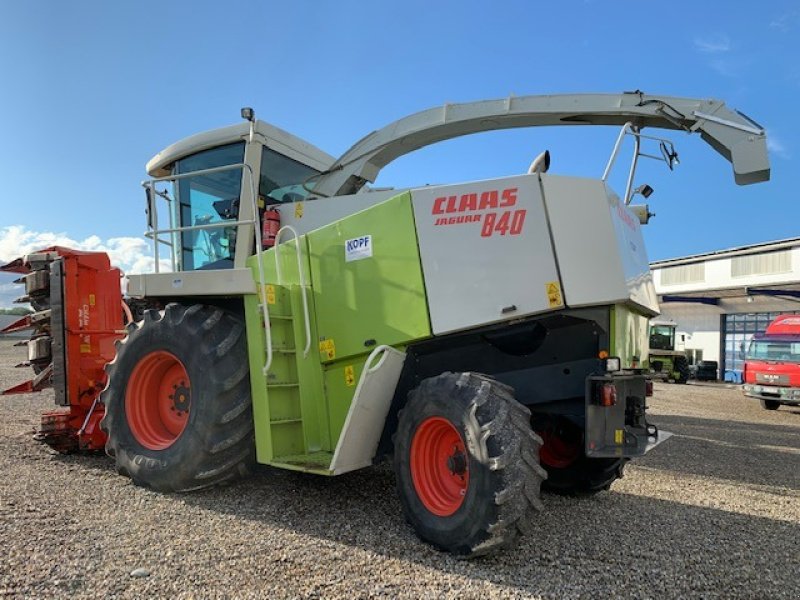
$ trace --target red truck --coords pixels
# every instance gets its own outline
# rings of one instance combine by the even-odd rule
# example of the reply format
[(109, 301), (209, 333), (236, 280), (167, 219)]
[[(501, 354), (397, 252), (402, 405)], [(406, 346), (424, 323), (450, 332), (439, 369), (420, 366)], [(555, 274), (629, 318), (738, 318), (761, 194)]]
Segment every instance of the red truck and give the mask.
[(764, 333), (754, 335), (746, 352), (743, 376), (744, 386), (744, 395), (759, 399), (763, 408), (769, 410), (776, 410), (781, 405), (800, 405), (800, 315), (780, 315), (769, 325)]

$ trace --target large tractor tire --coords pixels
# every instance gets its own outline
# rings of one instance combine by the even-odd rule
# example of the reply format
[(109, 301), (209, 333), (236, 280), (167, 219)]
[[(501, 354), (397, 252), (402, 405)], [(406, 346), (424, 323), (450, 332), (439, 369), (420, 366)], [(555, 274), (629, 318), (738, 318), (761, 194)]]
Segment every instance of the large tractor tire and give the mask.
[(542, 486), (543, 490), (562, 495), (592, 495), (609, 489), (612, 483), (623, 476), (624, 465), (627, 459), (621, 458), (590, 458), (585, 455), (583, 430), (567, 419), (545, 417), (540, 419), (534, 418), (533, 427), (544, 441), (540, 451), (540, 462), (549, 476)]
[(254, 462), (254, 436), (245, 327), (240, 319), (228, 312), (215, 307), (199, 305), (186, 306), (172, 302), (163, 311), (147, 310), (142, 321), (127, 325), (128, 335), (118, 343), (116, 358), (107, 367), (108, 383), (100, 398), (107, 410), (100, 425), (108, 436), (106, 452), (115, 459), (118, 472), (131, 478), (135, 484), (167, 492), (190, 491), (228, 482), (249, 473)]
[(423, 540), (441, 549), (463, 557), (482, 555), (512, 543), (529, 522), (535, 510), (543, 508), (539, 498), (540, 485), (546, 474), (538, 462), (540, 439), (529, 426), (530, 412), (514, 399), (511, 388), (479, 373), (447, 373), (425, 380), (409, 394), (408, 402), (401, 412), (395, 438), (394, 467), (400, 499), (407, 519)]
[(673, 374), (675, 383), (682, 384), (686, 384), (688, 381), (690, 373), (688, 359), (683, 356), (675, 356), (673, 364)]

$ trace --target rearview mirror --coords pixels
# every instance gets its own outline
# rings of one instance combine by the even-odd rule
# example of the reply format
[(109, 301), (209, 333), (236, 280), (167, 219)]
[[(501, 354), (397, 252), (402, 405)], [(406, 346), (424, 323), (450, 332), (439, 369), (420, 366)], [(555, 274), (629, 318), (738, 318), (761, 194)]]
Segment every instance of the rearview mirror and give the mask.
[(660, 149), (664, 160), (668, 166), (669, 170), (673, 170), (675, 165), (680, 164), (677, 151), (675, 149), (672, 143), (662, 140), (659, 144)]
[(149, 229), (153, 229), (153, 221), (152, 217), (153, 205), (154, 200), (153, 191), (149, 184), (145, 186), (146, 202), (145, 213), (146, 215), (147, 225)]

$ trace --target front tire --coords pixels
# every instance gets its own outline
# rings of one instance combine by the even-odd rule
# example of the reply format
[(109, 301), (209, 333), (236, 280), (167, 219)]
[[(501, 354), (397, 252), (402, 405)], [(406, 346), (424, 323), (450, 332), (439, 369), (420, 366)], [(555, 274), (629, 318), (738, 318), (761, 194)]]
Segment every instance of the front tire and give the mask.
[(690, 372), (689, 365), (687, 358), (683, 356), (678, 356), (674, 358), (673, 366), (673, 370), (676, 375), (674, 381), (678, 384), (686, 384), (688, 381)]
[(245, 328), (240, 319), (228, 312), (215, 307), (199, 305), (185, 306), (172, 302), (163, 311), (147, 310), (142, 321), (127, 325), (128, 334), (118, 345), (116, 358), (107, 365), (108, 382), (100, 397), (107, 410), (100, 425), (108, 436), (106, 452), (115, 459), (118, 472), (130, 477), (137, 484), (168, 492), (188, 491), (217, 485), (248, 474), (254, 462), (254, 439)]
[(409, 396), (408, 403), (400, 413), (398, 428), (395, 437), (394, 467), (400, 499), (407, 519), (423, 540), (441, 549), (463, 557), (482, 555), (512, 543), (536, 510), (542, 508), (539, 496), (540, 483), (546, 474), (537, 462), (541, 440), (529, 426), (529, 410), (513, 399), (511, 388), (478, 373), (448, 373), (424, 380)]
[(766, 400), (762, 399), (760, 402), (763, 409), (772, 411), (776, 410), (780, 407), (781, 403), (775, 400)]

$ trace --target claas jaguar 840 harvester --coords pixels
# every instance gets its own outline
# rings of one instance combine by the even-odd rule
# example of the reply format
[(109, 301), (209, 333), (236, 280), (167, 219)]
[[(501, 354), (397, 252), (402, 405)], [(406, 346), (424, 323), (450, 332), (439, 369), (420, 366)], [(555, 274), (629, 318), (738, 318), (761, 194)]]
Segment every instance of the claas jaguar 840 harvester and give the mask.
[[(445, 106), (417, 113), (367, 135), (338, 159), (242, 110), (242, 123), (189, 137), (161, 151), (146, 165), (147, 235), (153, 242), (156, 272), (129, 276), (125, 298), (107, 255), (53, 247), (29, 254), (3, 267), (19, 274), (35, 312), (10, 328), (31, 328), (27, 362), (36, 376), (8, 392), (30, 392), (53, 386), (58, 409), (44, 414), (38, 438), (60, 451), (105, 450), (134, 483), (165, 491), (191, 491), (245, 476), (258, 463), (332, 477), (391, 459), (403, 512), (422, 540), (460, 556), (477, 556), (509, 544), (534, 521), (542, 487), (561, 493), (592, 493), (609, 488), (630, 458), (641, 456), (668, 436), (646, 419), (648, 320), (659, 312), (640, 226), (651, 217), (646, 205), (630, 204), (635, 195), (649, 196), (650, 186), (633, 187), (637, 162), (643, 155), (663, 159), (671, 168), (678, 158), (670, 141), (641, 134), (645, 126), (697, 133), (733, 165), (736, 183), (749, 184), (770, 178), (765, 133), (756, 123), (719, 102), (633, 94), (532, 96)], [(488, 130), (552, 125), (603, 125), (621, 128), (602, 177), (596, 179), (548, 175), (549, 153), (538, 155), (526, 173), (491, 180), (407, 189), (369, 189), (381, 169), (396, 158), (437, 141)], [(632, 139), (633, 154), (623, 195), (611, 191), (608, 176), (625, 139)]]

